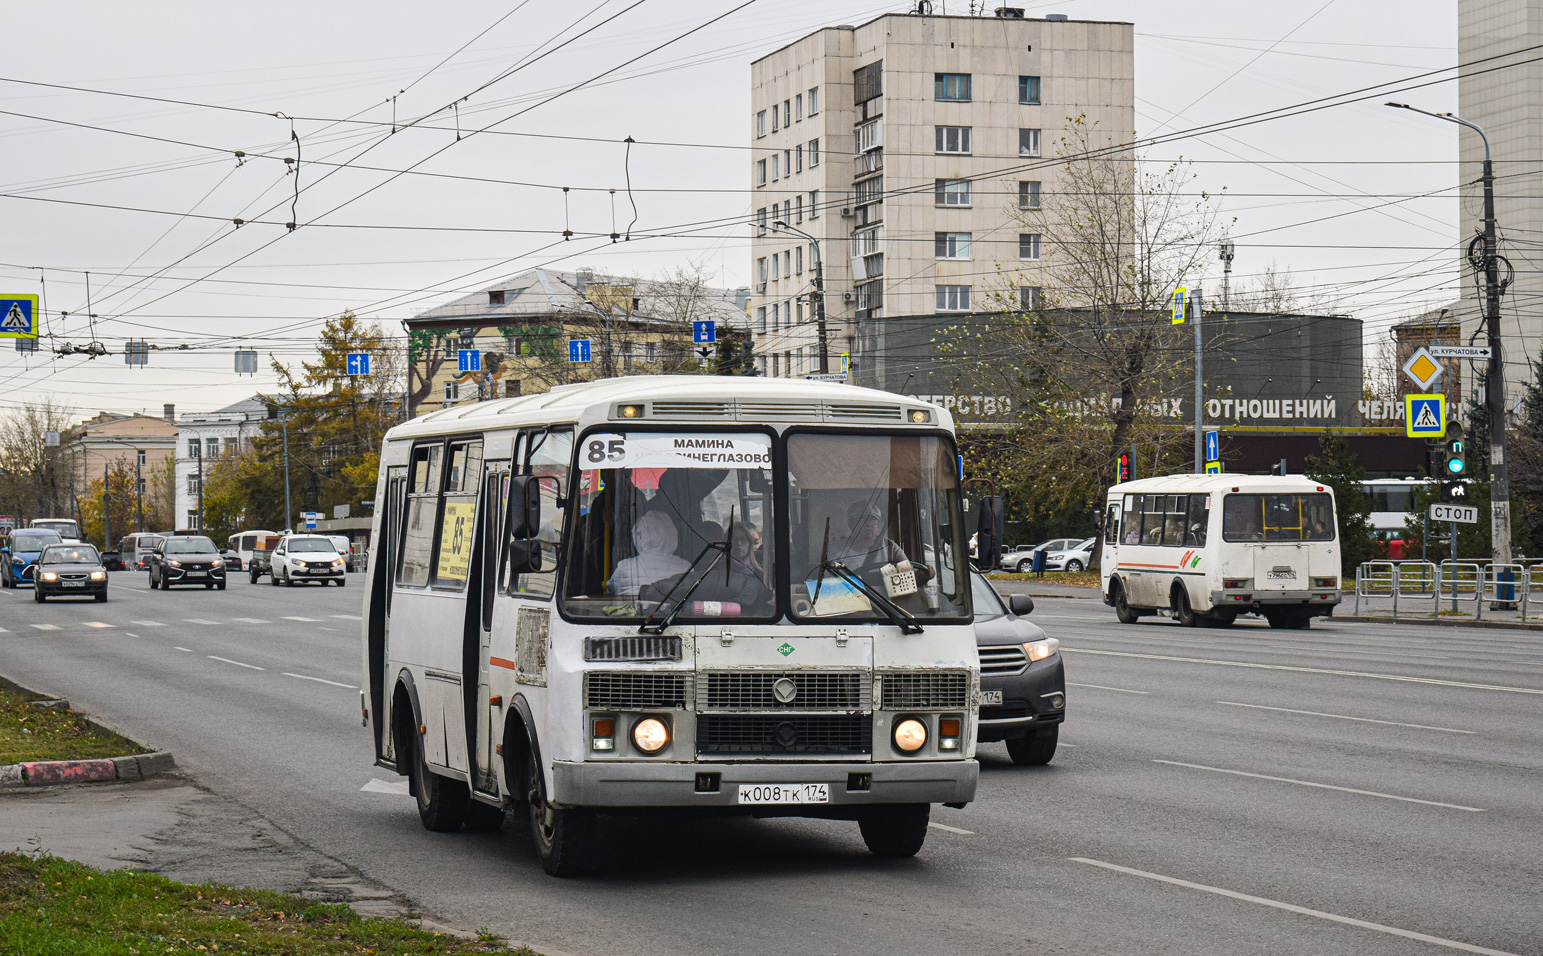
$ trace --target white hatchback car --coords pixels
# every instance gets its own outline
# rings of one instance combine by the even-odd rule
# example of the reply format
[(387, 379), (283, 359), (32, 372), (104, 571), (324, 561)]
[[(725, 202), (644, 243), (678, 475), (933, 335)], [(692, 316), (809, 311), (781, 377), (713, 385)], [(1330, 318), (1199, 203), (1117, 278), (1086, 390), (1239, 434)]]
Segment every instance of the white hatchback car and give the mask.
[(290, 586), (299, 583), (314, 581), (324, 584), (332, 580), (340, 587), (346, 586), (346, 574), (345, 559), (339, 554), (333, 541), (323, 535), (287, 535), (281, 539), (271, 556), (271, 584)]

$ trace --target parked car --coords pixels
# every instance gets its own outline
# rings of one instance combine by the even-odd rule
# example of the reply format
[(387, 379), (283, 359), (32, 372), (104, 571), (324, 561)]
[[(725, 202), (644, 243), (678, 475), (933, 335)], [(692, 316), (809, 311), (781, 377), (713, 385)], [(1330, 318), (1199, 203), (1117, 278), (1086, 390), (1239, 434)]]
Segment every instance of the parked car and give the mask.
[(202, 584), (206, 589), (217, 588), (223, 591), (226, 587), (225, 563), (211, 539), (201, 535), (171, 535), (162, 539), (148, 555), (146, 563), (151, 589), (169, 590), (173, 585)]
[(1079, 539), (1071, 538), (1062, 538), (1049, 540), (1033, 546), (1015, 548), (1003, 554), (999, 562), (999, 569), (1025, 573), (1031, 569), (1033, 554), (1037, 551), (1049, 552), (1067, 549), (1076, 545)]
[(127, 570), (145, 570), (145, 559), (149, 552), (164, 536), (150, 533), (134, 533), (121, 538), (118, 545), (118, 551), (121, 560)]
[(1046, 570), (1082, 571), (1091, 563), (1091, 555), (1095, 542), (1095, 538), (1087, 538), (1066, 549), (1048, 552), (1046, 562)]
[(42, 604), (50, 597), (92, 597), (99, 603), (108, 601), (108, 574), (101, 555), (92, 544), (54, 544), (44, 548), (37, 561), (35, 573), (34, 600)]
[(5, 537), (0, 545), (0, 586), (14, 588), (24, 583), (30, 584), (33, 580), (35, 562), (45, 547), (63, 543), (60, 535), (54, 531), (38, 528), (16, 529)]
[(1058, 728), (1065, 719), (1065, 674), (1058, 639), (1047, 636), (1043, 630), (1023, 617), (1034, 609), (1031, 596), (1016, 594), (1004, 601), (982, 574), (972, 574), (976, 635), (981, 671), (981, 703), (977, 742), (1005, 741), (1012, 760), (1019, 765), (1042, 765), (1053, 759), (1058, 743)]
[(288, 535), (280, 540), (270, 559), (272, 584), (289, 586), (314, 580), (323, 584), (333, 580), (340, 587), (346, 586), (346, 573), (345, 559), (338, 553), (335, 543), (325, 535)]

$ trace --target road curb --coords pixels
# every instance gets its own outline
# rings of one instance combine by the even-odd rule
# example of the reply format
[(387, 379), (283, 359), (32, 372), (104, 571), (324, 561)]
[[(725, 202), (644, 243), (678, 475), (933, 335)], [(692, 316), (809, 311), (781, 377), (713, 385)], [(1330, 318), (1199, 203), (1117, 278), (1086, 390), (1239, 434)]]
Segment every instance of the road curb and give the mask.
[(1387, 623), (1410, 624), (1420, 626), (1457, 626), (1517, 630), (1543, 632), (1543, 624), (1479, 620), (1466, 620), (1454, 618), (1436, 619), (1427, 618), (1379, 616), (1347, 616), (1335, 614), (1331, 620), (1338, 621), (1368, 623)]
[[(175, 769), (174, 755), (166, 750), (149, 753), (108, 758), (56, 761), (30, 761), (0, 766), (0, 789), (31, 788), (86, 783), (139, 781)], [(38, 707), (69, 710), (68, 700), (58, 697), (51, 698), (0, 675), (0, 685), (18, 693), (48, 698), (34, 702)], [(127, 735), (86, 715), (78, 715), (90, 728), (131, 740)]]

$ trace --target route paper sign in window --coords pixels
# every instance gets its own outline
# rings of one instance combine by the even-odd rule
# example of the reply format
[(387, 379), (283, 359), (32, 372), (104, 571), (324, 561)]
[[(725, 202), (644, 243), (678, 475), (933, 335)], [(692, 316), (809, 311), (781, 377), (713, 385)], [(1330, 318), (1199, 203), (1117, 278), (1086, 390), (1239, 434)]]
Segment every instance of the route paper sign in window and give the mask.
[(460, 502), (447, 500), (444, 505), (444, 512), (438, 561), (435, 582), (435, 586), (464, 586), (468, 578), (475, 516), (475, 500)]
[(718, 435), (698, 433), (632, 433), (627, 435), (611, 434), (592, 434), (584, 440), (580, 456), (581, 465), (586, 469), (623, 468), (765, 469), (771, 467), (771, 440), (768, 436), (748, 434)]

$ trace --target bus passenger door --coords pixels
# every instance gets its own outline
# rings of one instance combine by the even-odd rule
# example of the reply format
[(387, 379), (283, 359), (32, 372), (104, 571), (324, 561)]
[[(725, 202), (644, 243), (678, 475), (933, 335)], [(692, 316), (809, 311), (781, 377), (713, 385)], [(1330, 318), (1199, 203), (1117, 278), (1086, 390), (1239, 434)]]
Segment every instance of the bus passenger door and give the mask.
[[(377, 758), (385, 757), (391, 745), (389, 729), (391, 716), (387, 714), (386, 663), (390, 658), (391, 599), (407, 497), (407, 469), (403, 466), (390, 466), (387, 471), (385, 502), (381, 515), (381, 546), (377, 554), (378, 565), (371, 568), (367, 580), (371, 582), (368, 662), (372, 713)], [(248, 547), (255, 548), (256, 536), (249, 536)]]
[(477, 789), (489, 793), (497, 793), (496, 749), (502, 726), (503, 702), (494, 703), (491, 678), (492, 623), (501, 553), (503, 517), (506, 502), (510, 471), (508, 461), (487, 462), (481, 493), (479, 541), (480, 553), (478, 572), (477, 608), (468, 608), (468, 615), (476, 615), (478, 635), (476, 725), (472, 751), (474, 755), (474, 779)]

